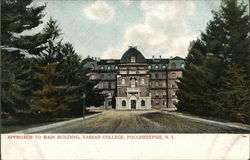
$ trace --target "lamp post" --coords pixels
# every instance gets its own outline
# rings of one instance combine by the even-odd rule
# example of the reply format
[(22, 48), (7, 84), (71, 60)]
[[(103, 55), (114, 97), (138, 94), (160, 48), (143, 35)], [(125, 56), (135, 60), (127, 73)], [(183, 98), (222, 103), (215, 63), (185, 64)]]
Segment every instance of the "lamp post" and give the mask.
[(83, 94), (83, 98), (82, 96), (83, 100), (83, 119), (85, 119), (85, 112), (86, 108), (85, 101), (86, 95), (84, 90)]

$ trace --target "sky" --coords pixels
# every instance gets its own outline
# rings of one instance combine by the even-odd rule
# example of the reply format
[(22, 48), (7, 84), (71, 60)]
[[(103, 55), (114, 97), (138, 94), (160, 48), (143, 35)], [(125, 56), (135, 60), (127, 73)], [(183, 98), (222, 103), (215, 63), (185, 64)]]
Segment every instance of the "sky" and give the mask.
[(103, 59), (116, 59), (120, 58), (129, 46), (137, 46), (138, 50), (142, 52), (145, 57), (149, 58), (153, 56), (167, 58), (174, 56), (186, 57), (189, 45), (191, 41), (197, 39), (201, 32), (205, 30), (207, 24), (212, 18), (211, 10), (219, 10), (220, 1), (210, 0), (181, 0), (177, 1), (171, 0), (162, 0), (158, 1), (148, 0), (95, 0), (46, 0), (35, 0), (32, 5), (40, 5), (47, 3), (45, 12), (44, 23), (32, 31), (41, 31), (47, 21), (51, 17), (57, 21), (63, 33), (63, 41), (72, 43), (76, 51), (82, 58), (86, 58), (88, 55), (92, 57), (99, 57)]

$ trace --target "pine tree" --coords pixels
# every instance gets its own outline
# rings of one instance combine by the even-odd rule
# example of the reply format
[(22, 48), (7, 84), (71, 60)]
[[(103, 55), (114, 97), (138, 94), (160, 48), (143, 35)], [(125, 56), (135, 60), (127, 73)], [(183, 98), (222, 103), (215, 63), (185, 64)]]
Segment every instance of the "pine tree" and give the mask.
[(217, 92), (220, 94), (220, 97), (224, 97), (219, 101), (221, 101), (221, 105), (225, 107), (221, 107), (223, 110), (220, 112), (224, 113), (224, 117), (233, 121), (238, 121), (246, 123), (250, 123), (250, 116), (249, 118), (250, 112), (250, 93), (248, 87), (247, 89), (246, 75), (243, 70), (242, 67), (237, 64), (230, 64), (226, 72), (226, 75), (223, 80), (224, 80), (223, 88)]
[(52, 118), (49, 116), (56, 115), (61, 111), (65, 109), (65, 107), (63, 103), (61, 103), (63, 95), (63, 90), (64, 89), (59, 86), (55, 85), (55, 81), (56, 77), (61, 73), (57, 72), (56, 73), (56, 68), (57, 64), (55, 63), (49, 63), (48, 65), (40, 67), (41, 71), (41, 73), (37, 73), (34, 78), (40, 82), (41, 82), (41, 88), (37, 90), (33, 91), (36, 96), (36, 98), (31, 106), (32, 111), (33, 111), (37, 114), (39, 114), (47, 117), (48, 118)]
[(205, 32), (202, 33), (201, 38), (191, 43), (186, 62), (187, 62), (186, 69), (183, 73), (183, 77), (178, 84), (180, 90), (177, 93), (179, 100), (177, 105), (181, 110), (197, 114), (227, 119), (234, 121), (240, 121), (245, 123), (249, 123), (249, 96), (249, 85), (245, 84), (250, 84), (249, 79), (249, 57), (250, 53), (249, 46), (249, 16), (246, 11), (246, 7), (243, 3), (239, 4), (236, 0), (227, 0), (222, 2), (221, 9), (217, 12), (213, 11), (214, 17), (208, 24)]

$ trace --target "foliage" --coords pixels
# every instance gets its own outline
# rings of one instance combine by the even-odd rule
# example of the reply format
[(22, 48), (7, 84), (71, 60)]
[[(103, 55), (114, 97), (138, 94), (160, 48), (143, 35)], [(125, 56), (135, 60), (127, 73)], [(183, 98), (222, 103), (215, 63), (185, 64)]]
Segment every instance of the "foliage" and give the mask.
[(249, 15), (247, 15), (246, 5), (237, 3), (237, 0), (228, 0), (222, 2), (221, 9), (217, 12), (213, 11), (214, 18), (207, 24), (206, 32), (201, 33), (201, 38), (192, 42), (189, 51), (186, 61), (186, 69), (183, 73), (183, 77), (178, 84), (180, 90), (177, 93), (179, 100), (177, 105), (180, 110), (200, 115), (204, 115), (227, 119), (234, 121), (238, 121), (246, 123), (250, 123), (249, 116), (249, 83), (250, 54), (249, 41)]
[(60, 86), (55, 85), (55, 80), (56, 78), (60, 73), (56, 71), (56, 68), (57, 64), (55, 63), (49, 63), (48, 65), (40, 67), (41, 71), (41, 73), (36, 73), (34, 78), (42, 83), (42, 87), (40, 89), (33, 91), (36, 96), (36, 98), (34, 102), (31, 106), (31, 110), (38, 114), (49, 116), (54, 115), (59, 111), (65, 109), (65, 104), (61, 103), (62, 99), (62, 91), (60, 90), (64, 89)]

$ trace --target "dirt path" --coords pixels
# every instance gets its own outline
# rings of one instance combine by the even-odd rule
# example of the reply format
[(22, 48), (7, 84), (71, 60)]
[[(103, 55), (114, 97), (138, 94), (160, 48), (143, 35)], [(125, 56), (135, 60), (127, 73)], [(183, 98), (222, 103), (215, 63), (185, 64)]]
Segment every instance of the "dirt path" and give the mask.
[(94, 118), (65, 125), (64, 126), (48, 130), (45, 130), (41, 133), (249, 133), (249, 131), (230, 127), (214, 124), (192, 120), (180, 117), (177, 117), (173, 115), (167, 115), (163, 114), (156, 110), (144, 111), (119, 111), (112, 110), (108, 111), (104, 111), (102, 115)]

